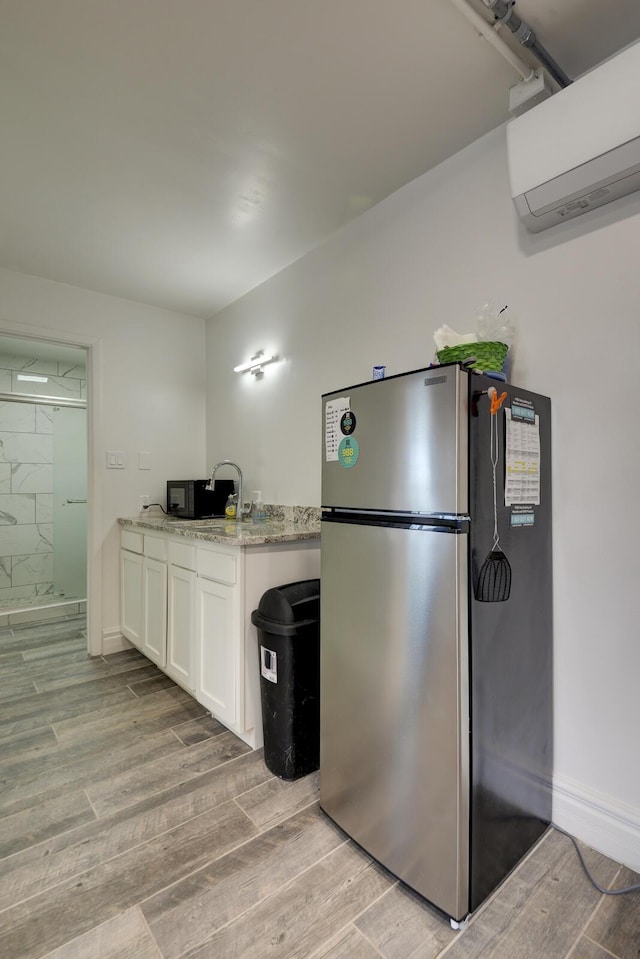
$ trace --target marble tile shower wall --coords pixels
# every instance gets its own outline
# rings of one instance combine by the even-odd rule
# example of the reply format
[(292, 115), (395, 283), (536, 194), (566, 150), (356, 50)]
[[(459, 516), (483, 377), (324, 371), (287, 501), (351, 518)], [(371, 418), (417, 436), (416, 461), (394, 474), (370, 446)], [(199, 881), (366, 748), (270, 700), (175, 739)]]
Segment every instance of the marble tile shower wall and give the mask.
[[(86, 399), (86, 369), (84, 365), (66, 361), (37, 359), (26, 356), (22, 357), (4, 354), (0, 351), (0, 393), (14, 393), (53, 396), (60, 398), (79, 398)], [(18, 374), (33, 374), (47, 377), (47, 382), (18, 381)]]
[[(53, 404), (0, 401), (0, 607), (22, 606), (54, 595), (53, 485)], [(70, 398), (83, 398), (86, 387), (84, 368), (68, 363), (0, 355), (0, 393), (25, 393)], [(18, 371), (47, 376), (47, 382), (25, 382), (17, 380)]]

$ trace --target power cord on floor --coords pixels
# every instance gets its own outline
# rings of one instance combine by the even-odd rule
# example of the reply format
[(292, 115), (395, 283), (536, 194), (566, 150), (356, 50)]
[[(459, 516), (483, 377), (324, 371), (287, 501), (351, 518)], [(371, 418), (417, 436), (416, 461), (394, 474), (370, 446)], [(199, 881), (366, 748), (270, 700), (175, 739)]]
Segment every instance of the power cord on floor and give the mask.
[(569, 838), (573, 844), (578, 854), (581, 864), (586, 875), (589, 880), (596, 889), (603, 894), (608, 895), (622, 895), (640, 891), (640, 883), (623, 888), (614, 890), (606, 889), (599, 885), (597, 881), (592, 876), (586, 864), (582, 853), (575, 838), (569, 833), (552, 823), (555, 830)]

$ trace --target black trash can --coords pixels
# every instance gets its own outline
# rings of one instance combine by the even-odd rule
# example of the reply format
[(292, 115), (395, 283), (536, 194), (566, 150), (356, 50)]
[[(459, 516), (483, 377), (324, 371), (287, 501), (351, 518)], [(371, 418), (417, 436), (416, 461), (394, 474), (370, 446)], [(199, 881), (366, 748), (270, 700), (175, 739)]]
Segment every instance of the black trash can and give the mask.
[(294, 780), (319, 768), (319, 681), (320, 659), (319, 626), (320, 579), (292, 583), (270, 589), (263, 594), (257, 609), (252, 612), (251, 620), (258, 630), (258, 640), (265, 763), (272, 773), (285, 780)]

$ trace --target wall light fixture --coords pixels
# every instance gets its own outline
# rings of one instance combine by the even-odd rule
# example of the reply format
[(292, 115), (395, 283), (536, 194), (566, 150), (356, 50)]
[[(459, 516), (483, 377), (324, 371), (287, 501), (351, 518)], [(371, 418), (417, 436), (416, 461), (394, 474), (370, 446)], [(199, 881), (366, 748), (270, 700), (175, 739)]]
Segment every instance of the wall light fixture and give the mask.
[(239, 373), (251, 372), (253, 376), (262, 376), (264, 366), (277, 361), (280, 358), (276, 355), (265, 357), (263, 350), (260, 350), (247, 362), (234, 367), (234, 372)]

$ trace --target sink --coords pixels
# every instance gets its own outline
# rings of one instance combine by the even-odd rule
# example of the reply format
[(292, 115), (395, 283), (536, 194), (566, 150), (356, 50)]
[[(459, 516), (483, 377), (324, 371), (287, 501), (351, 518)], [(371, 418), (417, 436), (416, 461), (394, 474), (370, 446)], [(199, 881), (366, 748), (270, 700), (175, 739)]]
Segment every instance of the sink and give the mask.
[(181, 529), (190, 529), (195, 531), (199, 530), (220, 529), (225, 527), (229, 521), (222, 519), (215, 520), (195, 520), (191, 521), (185, 520), (180, 521), (180, 520), (171, 523), (171, 526)]
[[(172, 528), (188, 530), (194, 532), (200, 531), (205, 532), (215, 532), (231, 536), (240, 529), (252, 528), (254, 525), (250, 517), (241, 520), (221, 518), (216, 518), (196, 520), (182, 520), (178, 519), (172, 520), (167, 524), (167, 528)], [(261, 524), (263, 528), (267, 524)], [(259, 527), (255, 527), (257, 533)]]
[(182, 519), (168, 519), (168, 525), (175, 526), (179, 528), (203, 528), (204, 526), (219, 525), (223, 525), (227, 520), (223, 517), (211, 517), (211, 518), (192, 520)]
[(231, 535), (241, 526), (246, 525), (244, 521), (237, 521), (232, 519), (218, 518), (220, 519), (198, 520), (179, 520), (175, 521), (170, 524), (172, 528), (188, 530), (194, 532), (216, 532)]
[(226, 522), (212, 522), (208, 523), (194, 524), (191, 528), (193, 531), (226, 530), (227, 525), (231, 525)]

